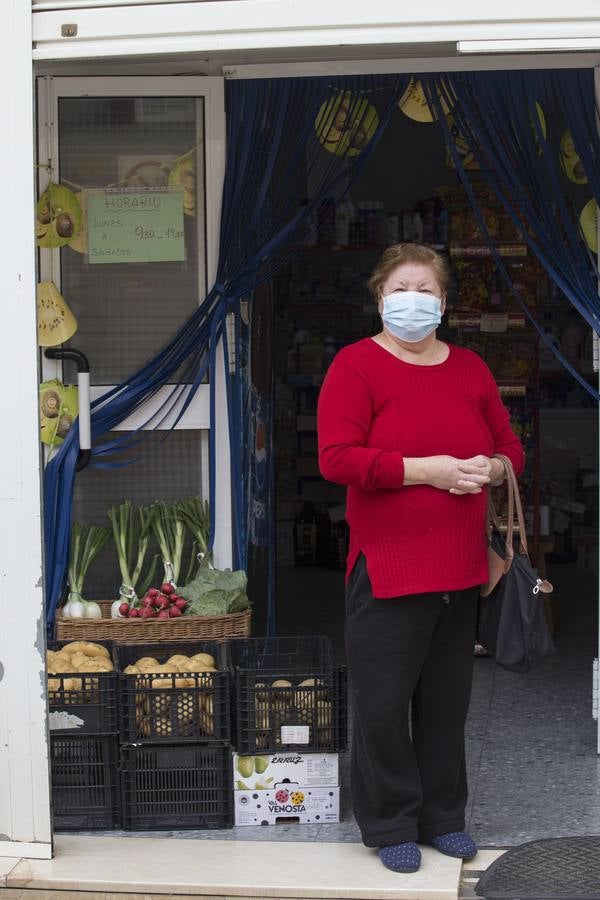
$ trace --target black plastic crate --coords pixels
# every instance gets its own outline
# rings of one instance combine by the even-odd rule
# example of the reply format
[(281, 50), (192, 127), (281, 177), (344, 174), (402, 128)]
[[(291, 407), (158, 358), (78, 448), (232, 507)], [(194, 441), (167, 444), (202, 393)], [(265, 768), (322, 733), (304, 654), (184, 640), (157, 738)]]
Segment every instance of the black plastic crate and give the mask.
[(308, 752), (337, 752), (347, 747), (347, 688), (345, 667), (335, 664), (330, 640), (323, 636), (241, 639), (229, 641), (234, 671), (235, 690), (236, 746), (241, 755), (265, 751), (275, 752), (284, 749)]
[[(48, 675), (49, 728), (52, 735), (74, 735), (109, 734), (118, 732), (117, 685), (118, 681), (116, 672), (74, 672)], [(90, 643), (78, 641), (56, 641), (48, 643), (48, 650), (59, 651), (62, 647), (75, 643)], [(104, 641), (92, 641), (105, 647), (111, 655), (112, 663), (112, 642)]]
[(50, 745), (53, 823), (55, 830), (103, 830), (117, 827), (120, 823), (120, 785), (118, 769), (118, 742), (115, 736), (80, 736), (66, 737), (62, 736), (51, 736)]
[(121, 747), (121, 771), (123, 828), (130, 830), (198, 829), (229, 828), (233, 825), (233, 804), (231, 750), (229, 746), (187, 744), (131, 747)]
[[(231, 668), (227, 644), (210, 642), (180, 642), (140, 645), (115, 645), (114, 654), (119, 673), (120, 715), (120, 730), (122, 742), (128, 744), (132, 743), (229, 742), (231, 737)], [(133, 674), (124, 674), (123, 670), (143, 657), (152, 657), (161, 665), (166, 663), (170, 657), (177, 655), (191, 656), (198, 653), (207, 653), (214, 657), (218, 672), (196, 672)]]

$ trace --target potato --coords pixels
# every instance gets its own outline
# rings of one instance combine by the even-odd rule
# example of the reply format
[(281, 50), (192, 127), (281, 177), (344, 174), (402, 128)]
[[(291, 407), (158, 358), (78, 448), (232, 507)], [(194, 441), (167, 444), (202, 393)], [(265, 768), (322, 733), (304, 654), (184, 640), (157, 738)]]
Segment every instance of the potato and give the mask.
[(96, 659), (96, 657), (90, 657), (85, 654), (81, 651), (77, 651), (72, 654), (70, 658), (73, 665), (78, 671), (85, 671), (83, 666), (89, 663), (92, 659)]
[(319, 700), (327, 700), (327, 692), (322, 686), (322, 682), (318, 679), (312, 678), (308, 678), (298, 684), (295, 694), (295, 705), (301, 708), (312, 708), (316, 699)]
[(60, 679), (52, 678), (48, 678), (48, 689), (50, 702), (56, 699), (55, 695), (59, 692), (61, 687), (61, 683)]
[(191, 663), (189, 657), (181, 654), (176, 654), (167, 659), (167, 664), (176, 666), (179, 670), (184, 665)]
[(110, 660), (97, 657), (99, 658), (88, 659), (85, 667), (81, 667), (78, 671), (103, 672), (105, 673), (114, 671), (114, 666)]
[(140, 671), (143, 671), (148, 665), (153, 666), (159, 666), (158, 660), (152, 657), (144, 657), (137, 660), (135, 664)]
[(47, 650), (46, 653), (46, 658), (48, 664), (56, 655), (56, 651), (52, 650)]
[(171, 736), (173, 733), (173, 728), (170, 720), (166, 717), (160, 717), (155, 721), (155, 725), (154, 732), (161, 736)]
[(318, 734), (317, 741), (321, 744), (329, 744), (332, 739), (332, 733), (330, 729), (332, 721), (332, 704), (327, 701), (319, 701), (317, 704), (317, 714)]
[(67, 691), (82, 691), (82, 682), (81, 678), (65, 678), (63, 682), (64, 690)]
[(124, 674), (133, 675), (138, 675), (140, 674), (140, 670), (137, 666), (132, 664), (133, 665), (128, 665), (124, 670)]
[(206, 695), (202, 694), (199, 699), (200, 726), (203, 732), (207, 735), (214, 735), (214, 730), (213, 699), (212, 695)]
[(62, 650), (67, 650), (71, 655), (78, 651), (82, 651), (88, 656), (93, 657), (100, 656), (104, 656), (110, 659), (110, 654), (108, 649), (102, 645), (93, 642), (79, 641), (68, 643)]
[(198, 653), (189, 658), (195, 663), (198, 663), (215, 669), (216, 663), (214, 658), (212, 655), (205, 653)]
[[(287, 704), (293, 703), (294, 699), (294, 693), (290, 690), (272, 690), (271, 695), (273, 699), (282, 703)], [(285, 679), (279, 679), (271, 683), (271, 689), (279, 688), (284, 689), (292, 688), (291, 682)]]
[(262, 682), (256, 682), (254, 686), (255, 693), (255, 697), (258, 701), (263, 702), (268, 701), (269, 693), (263, 689), (267, 688), (266, 684)]
[(52, 674), (65, 674), (74, 672), (74, 668), (70, 660), (63, 657), (58, 653), (54, 658), (51, 665)]
[(270, 716), (268, 708), (259, 705), (255, 707), (256, 749), (262, 749), (268, 747), (270, 732)]
[(213, 667), (200, 662), (194, 662), (190, 660), (186, 666), (181, 668), (181, 672), (182, 671), (193, 673), (213, 672), (217, 670)]
[(172, 665), (158, 664), (152, 665), (148, 664), (142, 667), (138, 662), (138, 667), (143, 675), (162, 674), (169, 674), (174, 675), (179, 674), (178, 670)]

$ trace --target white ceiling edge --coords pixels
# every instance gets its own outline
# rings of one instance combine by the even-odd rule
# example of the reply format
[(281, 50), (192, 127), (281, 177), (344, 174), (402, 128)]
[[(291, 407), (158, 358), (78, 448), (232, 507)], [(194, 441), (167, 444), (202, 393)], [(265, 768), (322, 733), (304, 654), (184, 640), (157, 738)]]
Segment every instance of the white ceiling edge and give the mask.
[(199, 54), (175, 54), (169, 59), (154, 56), (71, 60), (43, 60), (35, 63), (36, 76), (87, 76), (152, 75), (207, 76), (224, 75), (226, 79), (236, 79), (349, 75), (360, 74), (387, 74), (404, 73), (417, 74), (429, 71), (481, 71), (485, 70), (530, 69), (594, 68), (600, 66), (600, 53), (487, 54), (459, 57), (454, 54), (454, 48), (447, 45), (419, 45), (412, 47), (410, 54), (402, 55), (393, 52), (404, 48), (385, 47), (331, 48), (306, 48), (286, 54), (283, 50), (234, 52), (228, 51), (206, 57)]

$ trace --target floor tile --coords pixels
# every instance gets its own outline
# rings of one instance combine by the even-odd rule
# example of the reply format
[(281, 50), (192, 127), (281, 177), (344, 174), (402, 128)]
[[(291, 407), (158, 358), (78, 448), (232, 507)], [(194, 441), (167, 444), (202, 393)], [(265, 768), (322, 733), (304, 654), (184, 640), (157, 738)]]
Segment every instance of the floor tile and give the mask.
[(497, 859), (505, 853), (506, 849), (480, 849), (476, 857), (472, 860), (464, 862), (462, 868), (463, 874), (467, 872), (483, 872)]
[(423, 864), (420, 872), (403, 876), (389, 871), (382, 866), (375, 851), (353, 844), (265, 842), (258, 852), (252, 842), (196, 841), (191, 849), (188, 842), (165, 839), (133, 838), (126, 842), (119, 837), (94, 838), (63, 835), (56, 840), (56, 858), (50, 861), (22, 860), (9, 876), (8, 887), (56, 890), (122, 891), (133, 885), (138, 892), (154, 894), (178, 893), (212, 897), (311, 898), (315, 900), (358, 898), (401, 900), (457, 900), (461, 864), (426, 847), (423, 851)]
[(14, 868), (20, 860), (20, 858), (10, 857), (0, 857), (0, 888), (6, 884), (6, 877)]

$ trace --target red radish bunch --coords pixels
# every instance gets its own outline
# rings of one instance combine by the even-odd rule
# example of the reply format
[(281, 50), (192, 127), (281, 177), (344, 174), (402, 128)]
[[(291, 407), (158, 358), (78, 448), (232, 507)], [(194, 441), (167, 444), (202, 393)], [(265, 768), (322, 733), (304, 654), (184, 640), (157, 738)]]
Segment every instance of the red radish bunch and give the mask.
[(169, 583), (165, 582), (160, 588), (150, 588), (141, 600), (139, 606), (135, 607), (125, 601), (119, 608), (119, 612), (123, 617), (148, 619), (153, 618), (164, 620), (182, 616), (187, 608), (188, 604), (186, 600), (177, 594), (175, 588)]

